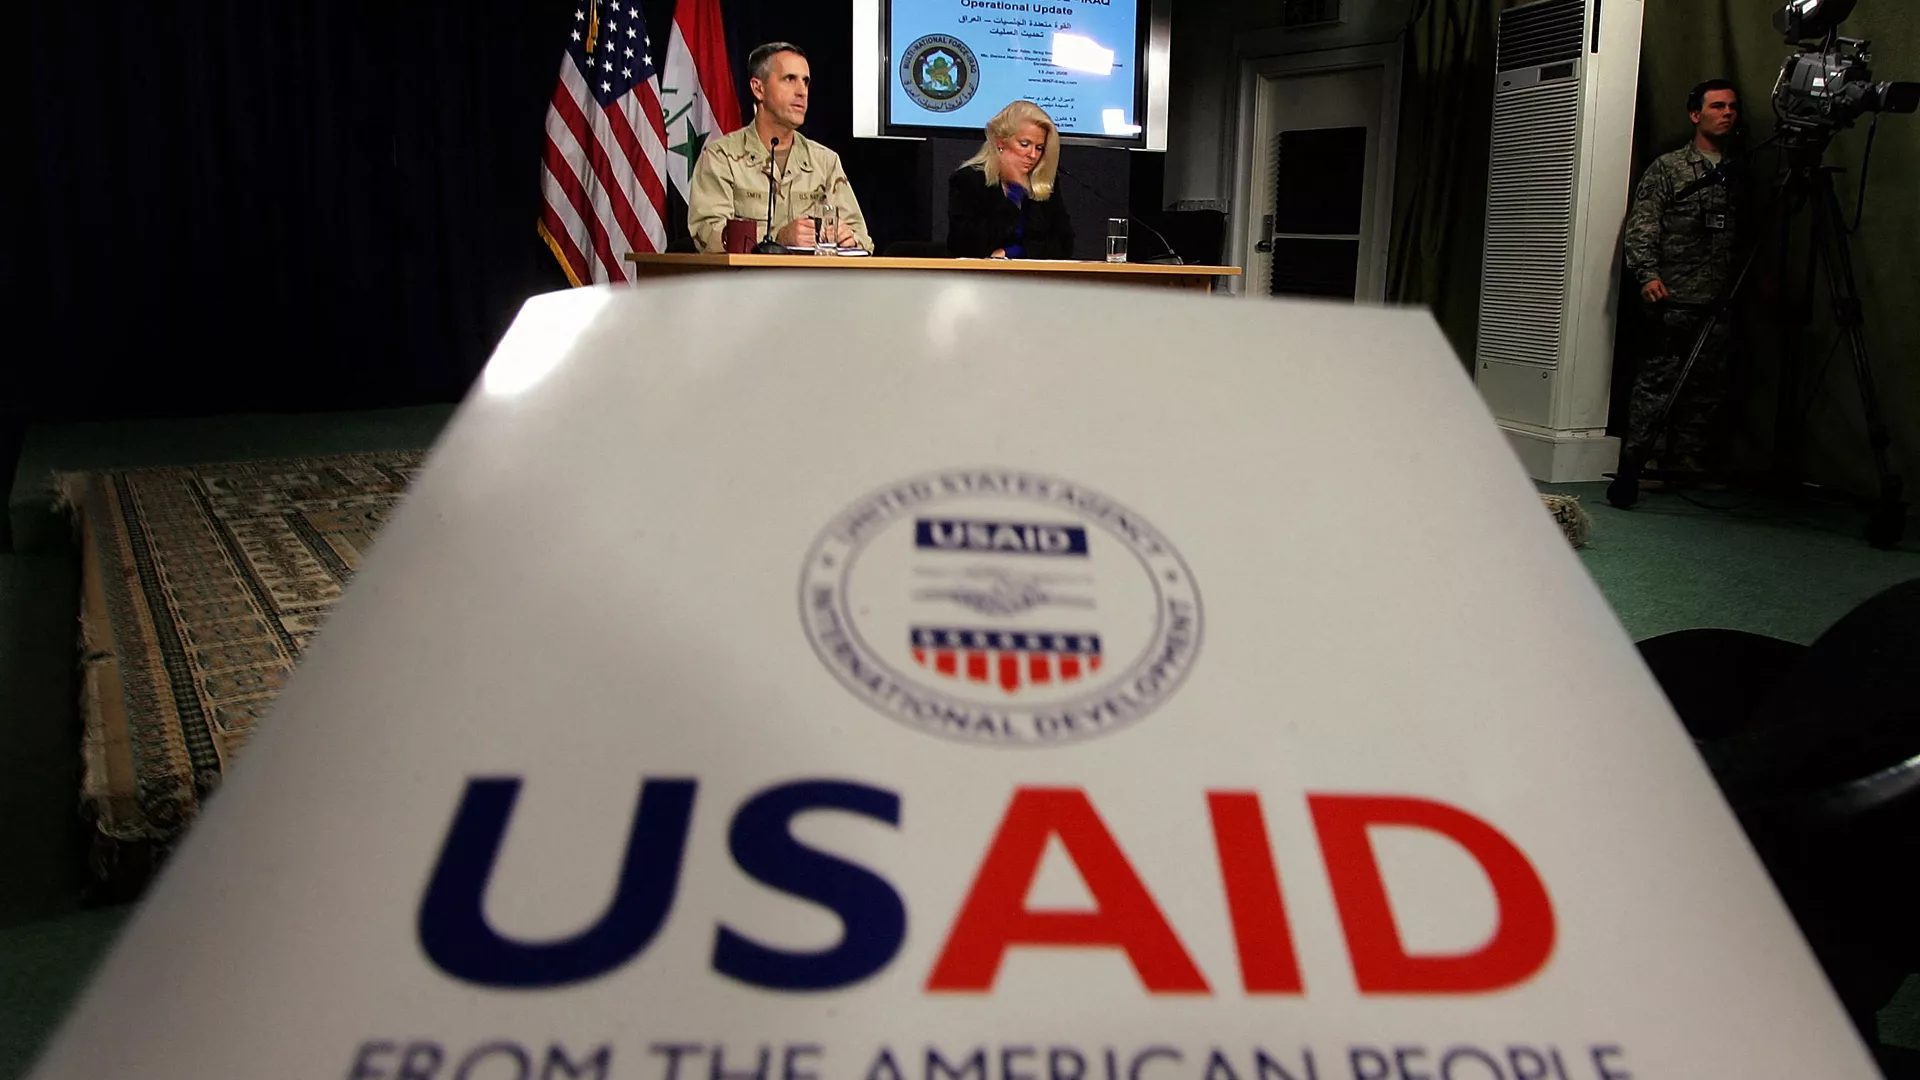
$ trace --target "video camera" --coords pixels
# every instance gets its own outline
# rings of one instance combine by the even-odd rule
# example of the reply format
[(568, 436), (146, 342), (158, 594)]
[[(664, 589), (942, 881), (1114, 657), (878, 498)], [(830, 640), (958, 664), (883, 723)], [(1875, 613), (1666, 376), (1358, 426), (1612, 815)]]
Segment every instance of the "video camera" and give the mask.
[(1851, 125), (1865, 112), (1913, 113), (1920, 108), (1920, 82), (1872, 82), (1868, 40), (1839, 37), (1837, 28), (1853, 10), (1858, 0), (1789, 0), (1774, 16), (1774, 25), (1798, 51), (1786, 58), (1775, 84), (1773, 102), (1778, 118), (1777, 135), (1786, 147), (1822, 149), (1837, 130)]

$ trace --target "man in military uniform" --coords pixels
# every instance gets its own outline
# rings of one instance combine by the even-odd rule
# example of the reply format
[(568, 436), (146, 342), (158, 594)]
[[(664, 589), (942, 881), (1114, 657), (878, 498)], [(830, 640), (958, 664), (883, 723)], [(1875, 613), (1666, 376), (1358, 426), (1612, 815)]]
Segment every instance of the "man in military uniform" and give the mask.
[(688, 229), (699, 251), (720, 252), (725, 222), (735, 218), (767, 222), (771, 171), (778, 187), (773, 224), (773, 239), (785, 246), (811, 248), (816, 244), (812, 209), (828, 199), (837, 211), (836, 241), (842, 248), (874, 249), (860, 209), (837, 153), (802, 136), (797, 130), (806, 118), (811, 69), (801, 49), (779, 41), (757, 47), (749, 56), (750, 88), (758, 106), (750, 124), (706, 145), (690, 176)]
[[(1732, 83), (1715, 78), (1693, 88), (1687, 104), (1695, 131), (1688, 144), (1654, 160), (1637, 184), (1625, 231), (1625, 258), (1652, 319), (1651, 353), (1643, 358), (1631, 390), (1626, 456), (1643, 463), (1657, 450), (1660, 414), (1703, 327), (1714, 323), (1667, 421), (1666, 465), (1697, 471), (1713, 417), (1726, 391), (1728, 319), (1713, 319), (1713, 308), (1732, 284), (1737, 216), (1725, 155), (1740, 110)], [(1694, 186), (1716, 169), (1717, 181)]]

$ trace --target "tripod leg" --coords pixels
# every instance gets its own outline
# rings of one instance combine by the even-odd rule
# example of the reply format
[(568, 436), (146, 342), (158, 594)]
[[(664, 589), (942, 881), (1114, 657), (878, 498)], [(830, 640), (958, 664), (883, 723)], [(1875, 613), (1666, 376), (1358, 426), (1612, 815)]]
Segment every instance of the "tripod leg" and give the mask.
[[(1667, 427), (1671, 416), (1704, 347), (1724, 309), (1717, 307), (1709, 312), (1694, 337), (1686, 358), (1660, 404), (1652, 423), (1640, 430), (1630, 415), (1630, 430), (1628, 445), (1623, 446), (1620, 464), (1607, 491), (1608, 502), (1617, 508), (1628, 509), (1638, 503), (1641, 475), (1655, 442)], [(1664, 315), (1655, 315), (1662, 320), (1661, 337), (1666, 338)], [(1667, 356), (1663, 341), (1660, 357)]]
[(1677, 372), (1672, 362), (1677, 354), (1678, 326), (1669, 326), (1669, 312), (1658, 308), (1648, 312), (1652, 345), (1633, 381), (1628, 410), (1628, 433), (1621, 450), (1620, 461), (1605, 495), (1612, 506), (1628, 510), (1639, 501), (1642, 471), (1684, 388), (1711, 321), (1694, 339)]
[(1653, 441), (1667, 426), (1675, 406), (1705, 346), (1719, 320), (1726, 317), (1743, 290), (1759, 251), (1758, 244), (1748, 254), (1728, 291), (1717, 301), (1696, 333), (1687, 357), (1659, 409), (1656, 422), (1647, 430), (1652, 432), (1643, 445), (1623, 446), (1620, 464), (1607, 491), (1608, 503), (1618, 508), (1630, 508), (1638, 502), (1640, 476)]
[(1606, 491), (1606, 497), (1611, 506), (1622, 509), (1629, 509), (1638, 503), (1640, 478), (1645, 456), (1635, 451), (1623, 449), (1615, 474)]
[(1687, 356), (1659, 411), (1657, 419), (1651, 429), (1657, 435), (1668, 427), (1675, 407), (1700, 356), (1716, 325), (1726, 312), (1727, 305), (1722, 303), (1710, 310), (1695, 335)]
[[(1852, 267), (1843, 214), (1831, 181), (1831, 173), (1821, 170), (1815, 212), (1826, 219), (1815, 228), (1823, 239), (1816, 249), (1825, 269), (1833, 316), (1845, 335), (1853, 365), (1878, 486), (1878, 499), (1870, 515), (1865, 537), (1874, 547), (1896, 547), (1904, 533), (1906, 510), (1901, 477), (1893, 471), (1889, 458), (1892, 439), (1881, 412), (1864, 333), (1863, 311)], [(1823, 240), (1831, 237), (1831, 247)]]

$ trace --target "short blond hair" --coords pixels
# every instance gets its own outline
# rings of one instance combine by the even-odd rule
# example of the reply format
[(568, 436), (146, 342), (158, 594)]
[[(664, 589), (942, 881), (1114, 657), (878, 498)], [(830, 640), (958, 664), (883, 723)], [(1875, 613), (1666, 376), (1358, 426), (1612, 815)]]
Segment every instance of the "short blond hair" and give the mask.
[(1037, 200), (1047, 200), (1051, 195), (1058, 165), (1059, 149), (1059, 135), (1057, 127), (1049, 115), (1036, 103), (1018, 99), (1006, 106), (988, 122), (985, 128), (986, 138), (980, 151), (963, 164), (982, 169), (985, 185), (996, 186), (1001, 183), (995, 141), (1011, 139), (1019, 128), (1028, 123), (1038, 124), (1046, 133), (1043, 155), (1030, 174), (1028, 186), (1032, 197)]

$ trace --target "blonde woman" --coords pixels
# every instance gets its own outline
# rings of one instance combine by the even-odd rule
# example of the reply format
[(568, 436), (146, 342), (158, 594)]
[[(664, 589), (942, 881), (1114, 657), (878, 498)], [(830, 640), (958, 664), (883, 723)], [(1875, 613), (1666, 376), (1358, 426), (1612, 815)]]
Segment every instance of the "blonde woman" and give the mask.
[(1010, 104), (986, 124), (986, 140), (980, 151), (950, 176), (948, 250), (954, 257), (1032, 259), (1071, 259), (1074, 237), (1067, 209), (1053, 185), (1059, 157), (1059, 134), (1049, 115), (1033, 102), (1022, 100)]

